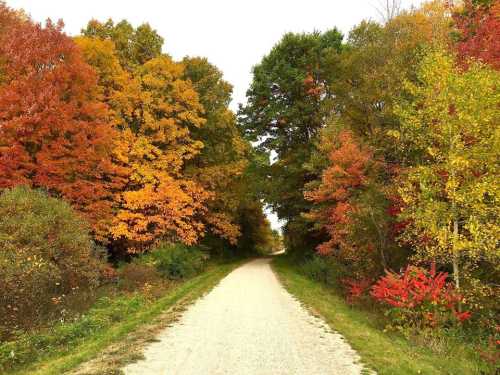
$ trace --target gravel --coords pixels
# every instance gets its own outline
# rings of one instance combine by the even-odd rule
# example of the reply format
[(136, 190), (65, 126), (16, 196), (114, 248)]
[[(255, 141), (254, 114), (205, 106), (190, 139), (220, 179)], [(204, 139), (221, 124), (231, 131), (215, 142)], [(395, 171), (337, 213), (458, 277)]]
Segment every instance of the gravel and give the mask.
[(323, 320), (313, 316), (283, 288), (270, 267), (268, 259), (258, 259), (245, 264), (228, 275), (209, 293), (188, 308), (181, 318), (157, 337), (158, 341), (153, 343), (144, 350), (145, 359), (129, 365), (123, 369), (126, 375), (217, 375), (222, 374), (241, 375), (288, 375), (297, 374), (312, 375), (335, 374), (342, 375), (361, 374), (363, 367), (359, 362), (359, 357), (344, 340), (342, 336), (332, 331)]

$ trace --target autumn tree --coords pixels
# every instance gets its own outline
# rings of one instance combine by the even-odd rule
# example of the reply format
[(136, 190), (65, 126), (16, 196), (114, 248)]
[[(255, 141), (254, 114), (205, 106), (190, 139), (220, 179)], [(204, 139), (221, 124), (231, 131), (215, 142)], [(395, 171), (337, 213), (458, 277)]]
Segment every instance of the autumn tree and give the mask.
[(123, 20), (115, 24), (110, 18), (109, 20), (103, 23), (96, 20), (91, 20), (85, 29), (82, 29), (82, 35), (93, 38), (98, 38), (104, 40), (111, 40), (114, 44), (121, 63), (125, 68), (132, 69), (143, 64), (149, 60), (161, 55), (161, 49), (164, 41), (150, 25), (145, 23), (135, 28), (127, 21)]
[(331, 85), (331, 89), (335, 94), (334, 107), (344, 123), (357, 135), (364, 138), (377, 150), (381, 153), (388, 164), (404, 164), (407, 156), (400, 153), (386, 133), (399, 128), (399, 119), (394, 113), (394, 104), (403, 91), (404, 80), (413, 80), (415, 71), (421, 58), (421, 49), (430, 44), (447, 45), (450, 31), (450, 19), (447, 8), (441, 1), (435, 1), (424, 5), (420, 8), (402, 12), (383, 25), (370, 21), (363, 21), (350, 32), (337, 67), (338, 72)]
[(399, 190), (405, 204), (402, 217), (410, 221), (403, 237), (417, 249), (420, 259), (438, 261), (444, 264), (452, 264), (455, 283), (459, 288), (461, 265), (482, 260), (498, 265), (498, 237), (499, 197), (498, 180), (499, 136), (498, 125), (500, 118), (499, 104), (500, 92), (497, 84), (500, 78), (498, 73), (478, 63), (471, 64), (466, 72), (462, 72), (456, 65), (455, 59), (444, 51), (430, 51), (423, 60), (417, 72), (418, 83), (406, 83), (406, 91), (409, 99), (398, 106), (397, 112), (402, 124), (402, 132), (395, 141), (403, 147), (412, 149), (416, 158), (413, 166), (407, 172), (405, 182)]
[(342, 264), (350, 267), (351, 271), (356, 271), (358, 277), (372, 275), (375, 270), (379, 271), (388, 266), (385, 251), (387, 251), (386, 228), (383, 217), (385, 213), (384, 206), (378, 203), (377, 200), (385, 201), (383, 197), (376, 197), (376, 177), (382, 163), (373, 159), (373, 151), (355, 139), (352, 132), (341, 128), (337, 133), (328, 156), (328, 165), (323, 172), (319, 185), (305, 192), (305, 198), (314, 203), (313, 207), (310, 212), (304, 213), (305, 218), (313, 221), (317, 227), (327, 233), (328, 239), (317, 247), (319, 254), (333, 256)]
[[(4, 24), (1, 31), (0, 56), (2, 63), (2, 79), (0, 89), (0, 187), (9, 187), (22, 184), (46, 189), (50, 194), (63, 197), (92, 223), (97, 237), (101, 237), (104, 229), (98, 223), (111, 216), (112, 200), (110, 188), (114, 183), (114, 167), (110, 160), (113, 139), (116, 133), (112, 125), (107, 107), (96, 98), (97, 81), (94, 71), (84, 60), (75, 43), (62, 32), (62, 24), (56, 25), (49, 21), (43, 27), (25, 17), (9, 24)], [(0, 4), (1, 19), (12, 17), (14, 13), (4, 5)]]
[(204, 110), (205, 125), (192, 131), (192, 138), (203, 142), (203, 150), (187, 164), (186, 172), (200, 182), (205, 189), (214, 193), (213, 198), (208, 203), (208, 210), (205, 219), (213, 233), (222, 237), (235, 244), (240, 233), (240, 229), (237, 224), (238, 208), (243, 195), (242, 188), (243, 175), (248, 163), (249, 143), (245, 141), (236, 125), (236, 119), (229, 107), (232, 91), (232, 86), (224, 80), (221, 72), (204, 58), (183, 58), (185, 78), (191, 81), (198, 94)]
[(489, 64), (496, 69), (500, 69), (500, 2), (496, 0), (480, 1), (467, 0), (462, 7), (454, 13), (454, 19), (456, 27), (458, 30), (458, 39), (456, 46), (461, 64), (467, 66), (471, 58), (478, 59)]
[(288, 33), (272, 49), (253, 70), (253, 81), (247, 93), (247, 104), (239, 110), (239, 123), (249, 140), (258, 142), (257, 150), (266, 154), (275, 156), (275, 162), (267, 168), (262, 168), (261, 182), (264, 187), (265, 199), (272, 207), (281, 219), (288, 220), (286, 233), (302, 231), (299, 237), (307, 236), (307, 232), (299, 214), (308, 207), (308, 203), (304, 200), (302, 191), (305, 184), (314, 177), (307, 174), (302, 166), (309, 158), (312, 146), (311, 142), (317, 135), (328, 112), (331, 95), (329, 88), (329, 81), (334, 73), (334, 57), (341, 48), (342, 35), (335, 29), (323, 33), (301, 34)]
[(215, 196), (200, 183), (186, 172), (186, 162), (193, 159), (203, 148), (203, 142), (191, 136), (207, 121), (203, 118), (204, 108), (199, 102), (199, 96), (192, 84), (184, 78), (184, 66), (165, 55), (153, 58), (141, 65), (135, 60), (122, 64), (119, 52), (110, 38), (78, 37), (77, 42), (88, 61), (99, 74), (100, 90), (104, 101), (113, 109), (113, 118), (119, 131), (113, 151), (113, 163), (120, 168), (125, 180), (124, 187), (114, 193), (114, 218), (110, 224), (109, 235), (113, 240), (113, 247), (119, 249), (126, 248), (130, 251), (144, 251), (147, 247), (161, 239), (179, 240), (188, 244), (194, 243), (205, 234), (206, 226), (207, 202)]

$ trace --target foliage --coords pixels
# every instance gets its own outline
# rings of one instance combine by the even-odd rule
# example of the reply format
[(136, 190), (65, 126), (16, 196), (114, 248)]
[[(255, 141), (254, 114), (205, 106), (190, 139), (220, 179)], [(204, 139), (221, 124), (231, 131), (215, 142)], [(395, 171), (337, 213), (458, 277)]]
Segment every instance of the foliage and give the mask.
[(428, 327), (432, 328), (448, 326), (452, 324), (462, 323), (471, 317), (471, 312), (463, 310), (461, 304), (463, 297), (456, 290), (453, 284), (447, 282), (448, 273), (436, 272), (434, 264), (430, 271), (409, 265), (402, 274), (396, 274), (388, 271), (385, 276), (378, 280), (371, 290), (371, 294), (376, 300), (390, 306), (389, 314), (393, 324), (402, 329), (408, 328), (421, 329)]
[(124, 264), (119, 270), (118, 274), (119, 288), (130, 292), (139, 290), (142, 288), (145, 293), (147, 289), (152, 287), (154, 284), (158, 284), (162, 282), (161, 276), (154, 266), (140, 261), (134, 261)]
[(82, 35), (93, 38), (112, 41), (116, 48), (121, 64), (128, 69), (132, 69), (143, 64), (148, 61), (161, 55), (161, 51), (164, 40), (157, 33), (147, 22), (135, 28), (127, 21), (123, 20), (114, 25), (113, 20), (109, 19), (103, 23), (96, 20), (91, 20), (85, 29), (82, 29)]
[(124, 247), (130, 252), (142, 252), (162, 238), (167, 237), (190, 244), (195, 242), (204, 234), (205, 226), (202, 219), (206, 213), (206, 203), (214, 194), (206, 190), (184, 171), (186, 161), (194, 158), (203, 147), (202, 141), (191, 138), (191, 134), (207, 122), (202, 116), (203, 108), (198, 99), (198, 95), (191, 83), (183, 78), (185, 66), (164, 55), (152, 58), (140, 65), (131, 60), (136, 69), (131, 73), (126, 71), (127, 65), (120, 64), (117, 50), (111, 40), (80, 37), (76, 41), (82, 49), (87, 60), (100, 74), (99, 82), (103, 98), (113, 110), (115, 120), (120, 131), (113, 152), (113, 163), (119, 167), (124, 185), (114, 193), (114, 208), (116, 213), (109, 227), (109, 234), (115, 247)]
[[(115, 171), (109, 159), (113, 144), (108, 140), (115, 138), (115, 131), (109, 122), (107, 108), (95, 98), (96, 80), (94, 72), (85, 62), (73, 41), (62, 32), (62, 24), (55, 25), (48, 21), (44, 28), (27, 19), (1, 28), (0, 57), (3, 67), (2, 81), (0, 85), (0, 122), (0, 187), (10, 187), (23, 184), (46, 189), (51, 195), (64, 197), (92, 223), (96, 237), (101, 239), (103, 229), (99, 224), (101, 220), (111, 216), (111, 197), (110, 188), (113, 184)], [(1, 3), (0, 12), (6, 17), (13, 12)]]
[(214, 193), (213, 198), (207, 204), (208, 208), (205, 218), (210, 230), (215, 234), (228, 240), (232, 245), (236, 244), (240, 231), (237, 221), (239, 203), (244, 199), (243, 184), (245, 170), (248, 164), (249, 143), (245, 141), (236, 125), (235, 115), (229, 109), (232, 90), (231, 85), (224, 80), (220, 71), (203, 58), (185, 58), (183, 60), (185, 78), (191, 81), (199, 95), (199, 99), (204, 109), (204, 117), (206, 121), (203, 127), (193, 130), (192, 137), (203, 142), (203, 148), (200, 153), (187, 163), (186, 173), (193, 176), (205, 189)]
[(315, 255), (313, 257), (305, 261), (301, 266), (301, 271), (307, 276), (313, 280), (320, 282), (326, 285), (334, 286), (338, 286), (339, 277), (340, 279), (344, 272), (338, 266), (337, 262), (333, 261), (331, 257)]
[[(495, 364), (486, 362), (479, 354), (487, 349), (484, 344), (470, 345), (471, 331), (454, 336), (450, 335), (445, 331), (440, 331), (437, 337), (442, 343), (439, 347), (428, 342), (418, 342), (413, 337), (409, 340), (397, 332), (384, 329), (387, 319), (373, 306), (348, 304), (340, 293), (334, 288), (329, 288), (303, 275), (301, 265), (291, 263), (289, 256), (280, 256), (273, 260), (272, 266), (277, 275), (288, 291), (294, 295), (303, 304), (319, 314), (335, 331), (340, 333), (359, 354), (367, 367), (381, 375), (392, 375), (396, 374), (415, 375), (424, 374), (428, 375), (459, 374), (494, 374), (496, 370)], [(487, 354), (493, 355), (494, 351)]]
[(464, 66), (468, 66), (470, 58), (478, 59), (498, 70), (500, 69), (500, 3), (496, 1), (479, 2), (471, 0), (466, 0), (463, 7), (454, 13), (454, 17), (455, 25), (458, 31), (458, 39), (456, 45), (459, 60)]
[(207, 255), (199, 249), (195, 247), (189, 247), (182, 244), (172, 244), (162, 243), (149, 254), (155, 266), (160, 274), (172, 280), (188, 278), (200, 273), (206, 268)]
[(101, 332), (111, 325), (126, 320), (129, 316), (138, 312), (145, 306), (145, 299), (139, 295), (132, 296), (134, 297), (126, 296), (112, 299), (109, 297), (103, 297), (84, 315), (72, 322), (61, 322), (55, 325), (52, 332), (25, 334), (20, 337), (15, 341), (5, 342), (0, 345), (0, 369), (5, 371), (20, 367), (26, 364), (35, 362), (51, 351), (75, 345), (91, 335)]
[(282, 220), (287, 220), (285, 234), (293, 232), (287, 228), (299, 224), (300, 214), (308, 205), (303, 197), (302, 190), (305, 184), (313, 178), (301, 167), (309, 158), (311, 150), (311, 143), (322, 126), (324, 117), (327, 113), (332, 94), (329, 90), (329, 83), (334, 65), (332, 55), (337, 53), (341, 47), (342, 35), (334, 28), (323, 33), (299, 34), (288, 33), (272, 49), (253, 70), (253, 81), (247, 93), (247, 103), (238, 113), (239, 123), (249, 140), (259, 143), (257, 148), (261, 153), (276, 155), (276, 160), (269, 166), (262, 165), (260, 171), (262, 186), (266, 201)]
[(498, 265), (498, 202), (499, 198), (498, 181), (499, 134), (497, 125), (500, 118), (499, 106), (500, 92), (497, 83), (499, 79), (498, 73), (478, 64), (473, 64), (465, 73), (455, 66), (453, 58), (441, 51), (431, 52), (425, 56), (418, 72), (418, 84), (407, 84), (407, 91), (412, 100), (401, 103), (397, 111), (402, 123), (401, 133), (396, 136), (402, 147), (413, 150), (416, 165), (407, 170), (399, 192), (405, 204), (401, 217), (410, 221), (402, 238), (413, 243), (421, 259), (438, 261), (444, 264), (453, 264), (455, 283), (459, 287), (459, 267), (461, 262), (470, 263), (482, 259)]
[(67, 301), (74, 294), (95, 288), (98, 284), (103, 262), (95, 251), (86, 225), (65, 202), (49, 197), (44, 193), (23, 187), (3, 190), (0, 196), (0, 266), (1, 301), (0, 306), (0, 325), (5, 334), (23, 328), (32, 327), (45, 320), (52, 314), (58, 313), (67, 308)]

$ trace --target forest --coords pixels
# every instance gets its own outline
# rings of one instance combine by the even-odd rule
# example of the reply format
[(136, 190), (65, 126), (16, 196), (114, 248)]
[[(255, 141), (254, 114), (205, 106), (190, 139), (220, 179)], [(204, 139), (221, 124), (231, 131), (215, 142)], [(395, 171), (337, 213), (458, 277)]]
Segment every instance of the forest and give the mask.
[[(164, 39), (147, 23), (135, 27), (127, 21), (89, 21), (75, 37), (65, 34), (63, 21), (38, 24), (23, 11), (0, 5), (0, 372), (22, 369), (143, 308), (159, 302), (165, 293), (209, 270), (228, 268), (250, 257), (264, 256), (286, 248), (286, 263), (341, 297), (350, 308), (378, 314), (386, 330), (438, 351), (456, 341), (475, 351), (484, 371), (498, 371), (500, 336), (499, 166), (500, 148), (500, 4), (499, 0), (467, 0), (457, 3), (435, 0), (412, 9), (386, 13), (384, 21), (364, 20), (344, 36), (333, 24), (330, 30), (305, 33), (286, 33), (253, 69), (246, 100), (235, 114), (230, 108), (232, 88), (219, 69), (203, 57), (187, 57), (177, 62), (165, 52)], [(274, 211), (285, 224), (281, 232), (272, 230), (264, 208)], [(52, 328), (63, 340), (42, 333)], [(86, 313), (88, 328), (80, 324)]]

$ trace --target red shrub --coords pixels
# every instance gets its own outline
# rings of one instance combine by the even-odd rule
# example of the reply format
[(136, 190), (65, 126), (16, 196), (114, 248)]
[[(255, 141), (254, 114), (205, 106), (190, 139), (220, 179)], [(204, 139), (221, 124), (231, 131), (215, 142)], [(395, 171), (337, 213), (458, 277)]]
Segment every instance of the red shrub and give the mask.
[(408, 266), (402, 274), (389, 272), (376, 283), (371, 289), (371, 295), (378, 301), (390, 306), (394, 312), (398, 321), (403, 325), (418, 325), (425, 324), (433, 326), (454, 320), (456, 322), (463, 322), (471, 317), (471, 313), (467, 311), (460, 311), (459, 306), (462, 297), (447, 280), (448, 274), (443, 272), (436, 272), (434, 264), (430, 271), (414, 266)]
[(348, 303), (352, 304), (366, 293), (369, 289), (372, 284), (373, 280), (367, 278), (358, 280), (346, 278), (341, 280), (343, 284), (346, 289), (347, 294), (346, 298)]

